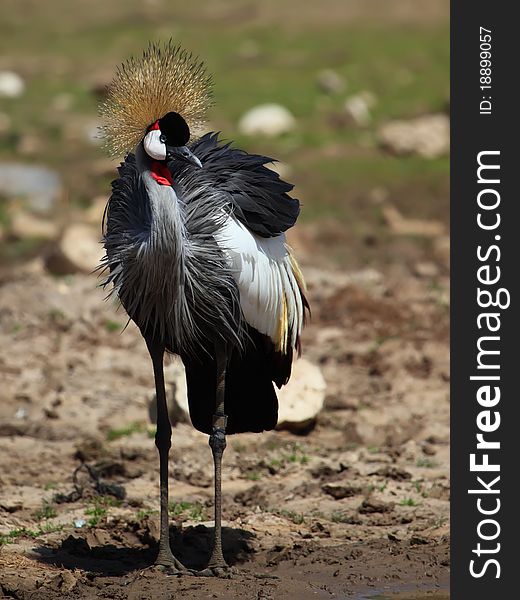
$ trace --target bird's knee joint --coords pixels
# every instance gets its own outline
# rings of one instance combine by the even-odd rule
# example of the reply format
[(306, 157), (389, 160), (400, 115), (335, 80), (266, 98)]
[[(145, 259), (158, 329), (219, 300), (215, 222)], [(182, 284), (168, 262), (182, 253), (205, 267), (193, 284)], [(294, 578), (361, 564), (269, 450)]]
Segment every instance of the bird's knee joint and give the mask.
[(155, 439), (155, 445), (159, 451), (165, 450), (169, 450), (171, 447), (171, 428), (169, 431), (160, 429), (158, 428), (156, 432)]
[(214, 426), (212, 433), (209, 438), (209, 444), (214, 454), (222, 454), (226, 446), (226, 439), (225, 430), (226, 429)]

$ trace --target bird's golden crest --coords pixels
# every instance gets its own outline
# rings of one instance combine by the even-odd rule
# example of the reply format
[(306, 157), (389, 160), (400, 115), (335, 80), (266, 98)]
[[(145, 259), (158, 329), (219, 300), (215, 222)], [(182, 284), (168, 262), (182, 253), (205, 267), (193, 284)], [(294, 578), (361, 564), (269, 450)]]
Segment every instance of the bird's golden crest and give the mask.
[(139, 59), (132, 57), (119, 66), (108, 90), (107, 99), (100, 105), (100, 113), (104, 122), (100, 128), (108, 153), (115, 157), (123, 156), (133, 151), (143, 138), (149, 126), (169, 112), (173, 111), (179, 113), (186, 121), (191, 131), (196, 133), (204, 125), (206, 111), (211, 104), (211, 92), (212, 82), (203, 63), (197, 58), (171, 41), (163, 45), (151, 43)]

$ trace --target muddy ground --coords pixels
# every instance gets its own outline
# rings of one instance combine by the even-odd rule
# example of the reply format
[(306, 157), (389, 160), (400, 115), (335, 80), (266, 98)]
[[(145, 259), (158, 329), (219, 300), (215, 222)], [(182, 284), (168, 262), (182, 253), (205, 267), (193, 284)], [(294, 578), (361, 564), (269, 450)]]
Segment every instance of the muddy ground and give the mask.
[[(191, 598), (286, 599), (367, 597), (371, 594), (403, 590), (429, 592), (447, 590), (449, 567), (449, 447), (447, 266), (440, 261), (395, 264), (383, 272), (371, 269), (349, 272), (324, 268), (326, 253), (322, 248), (320, 261), (303, 258), (313, 315), (303, 340), (305, 357), (320, 365), (328, 385), (325, 406), (314, 429), (298, 436), (287, 431), (232, 436), (224, 457), (224, 553), (234, 568), (232, 579), (172, 578), (152, 567), (158, 539), (158, 463), (148, 411), (154, 380), (145, 346), (133, 324), (121, 333), (126, 318), (112, 303), (105, 303), (94, 276), (53, 277), (46, 272), (40, 258), (1, 275), (0, 312), (0, 597), (21, 599), (88, 598), (142, 599)], [(175, 553), (188, 566), (198, 570), (208, 558), (212, 531), (212, 467), (207, 438), (185, 423), (174, 426), (171, 467), (171, 531)]]

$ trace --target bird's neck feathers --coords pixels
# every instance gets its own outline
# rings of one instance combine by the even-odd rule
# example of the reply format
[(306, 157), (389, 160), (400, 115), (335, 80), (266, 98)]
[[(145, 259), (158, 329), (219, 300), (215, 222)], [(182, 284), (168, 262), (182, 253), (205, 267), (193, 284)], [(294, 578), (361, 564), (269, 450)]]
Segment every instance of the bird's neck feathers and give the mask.
[[(185, 230), (177, 196), (172, 186), (173, 180), (169, 171), (165, 164), (149, 158), (140, 144), (136, 151), (136, 163), (147, 192), (151, 214), (151, 225), (149, 250), (153, 253), (168, 255), (168, 259), (178, 263), (182, 260)], [(164, 180), (158, 182), (158, 178)]]

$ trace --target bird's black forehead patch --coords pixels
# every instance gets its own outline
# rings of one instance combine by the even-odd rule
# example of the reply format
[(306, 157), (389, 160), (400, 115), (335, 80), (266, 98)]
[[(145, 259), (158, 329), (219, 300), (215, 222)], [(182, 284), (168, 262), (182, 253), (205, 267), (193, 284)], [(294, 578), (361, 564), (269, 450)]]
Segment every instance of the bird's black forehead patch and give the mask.
[(182, 116), (175, 112), (169, 112), (159, 120), (159, 126), (161, 133), (166, 136), (168, 145), (175, 146), (183, 146), (187, 144), (190, 138), (190, 132), (188, 124)]

